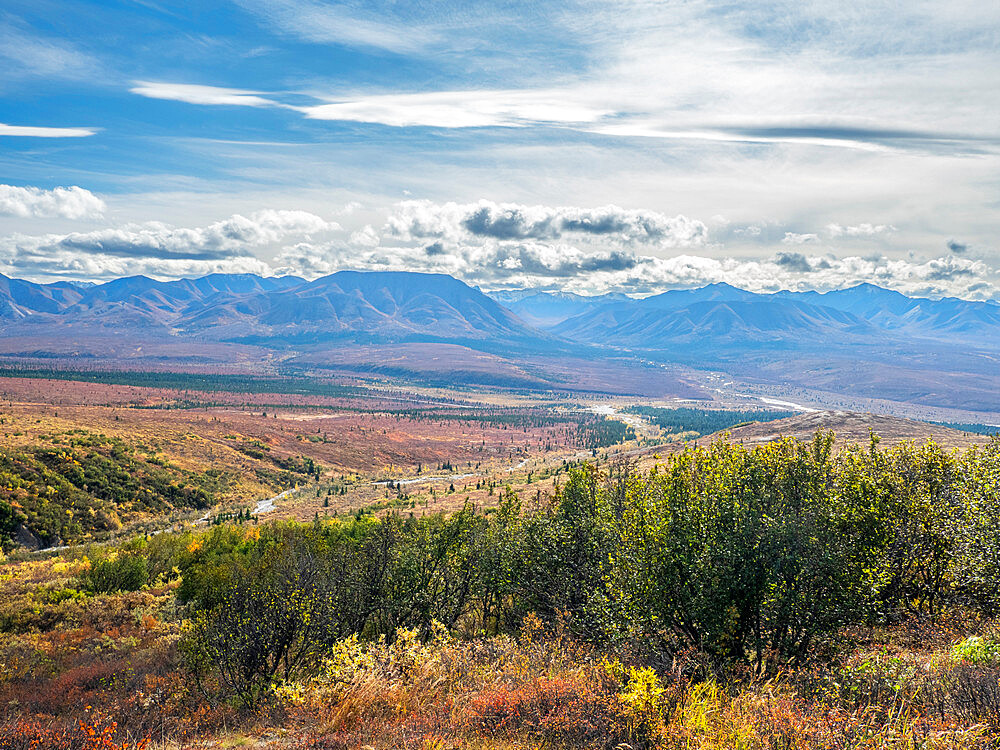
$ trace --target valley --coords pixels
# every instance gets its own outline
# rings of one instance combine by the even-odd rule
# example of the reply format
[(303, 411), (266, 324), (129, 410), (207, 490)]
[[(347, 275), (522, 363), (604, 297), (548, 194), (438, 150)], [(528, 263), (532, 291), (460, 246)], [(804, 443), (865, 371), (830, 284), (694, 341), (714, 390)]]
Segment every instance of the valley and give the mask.
[(449, 277), (378, 273), (313, 281), (207, 277), (176, 284), (137, 279), (81, 291), (10, 286), (18, 295), (0, 329), (0, 700), (10, 717), (0, 720), (2, 750), (174, 750), (224, 746), (298, 750), (586, 747), (731, 747), (733, 736), (756, 750), (782, 747), (867, 749), (871, 734), (893, 738), (885, 747), (988, 748), (996, 719), (987, 702), (999, 662), (992, 589), (998, 445), (990, 346), (927, 338), (928, 319), (903, 311), (916, 328), (903, 335), (895, 318), (713, 286), (644, 300), (536, 294), (488, 296)]
[(741, 400), (745, 395), (791, 401), (810, 408), (873, 411), (909, 418), (957, 422), (999, 422), (1000, 307), (988, 302), (910, 297), (869, 284), (825, 293), (751, 293), (721, 283), (640, 298), (617, 295), (582, 297), (560, 293), (503, 290), (486, 294), (447, 275), (397, 272), (343, 272), (311, 281), (297, 278), (218, 274), (166, 283), (136, 276), (82, 289), (62, 282), (46, 285), (8, 279), (0, 286), (0, 365), (10, 368), (224, 374), (254, 377), (309, 377), (349, 384), (357, 382), (550, 393), (578, 396), (608, 394), (654, 399)]
[[(870, 428), (891, 446), (905, 440), (932, 440), (951, 448), (985, 442), (985, 436), (895, 417), (874, 417), (847, 410), (827, 411), (786, 401), (741, 393), (726, 398), (721, 387), (714, 401), (639, 397), (607, 393), (434, 387), (400, 380), (321, 379), (317, 378), (97, 370), (93, 371), (36, 371), (33, 377), (0, 376), (0, 449), (12, 457), (69, 446), (105, 443), (145, 461), (191, 477), (211, 475), (214, 483), (195, 504), (169, 502), (159, 507), (115, 506), (113, 493), (95, 499), (99, 522), (58, 522), (58, 494), (51, 500), (38, 493), (34, 470), (11, 468), (27, 496), (12, 500), (5, 533), (34, 548), (108, 540), (144, 531), (178, 528), (244, 513), (268, 520), (297, 520), (395, 512), (419, 516), (460, 510), (467, 502), (480, 509), (495, 506), (507, 489), (538, 502), (555, 495), (571, 471), (587, 463), (603, 468), (625, 459), (647, 470), (662, 456), (684, 449), (687, 440), (728, 438), (738, 442), (770, 440), (784, 434), (807, 440), (815, 431), (833, 431), (847, 441), (864, 443)], [(683, 415), (676, 425), (664, 428), (647, 414), (652, 412)], [(64, 473), (77, 491), (87, 492), (87, 483)], [(748, 420), (763, 420), (754, 427), (731, 427)], [(81, 497), (76, 513), (93, 511)]]

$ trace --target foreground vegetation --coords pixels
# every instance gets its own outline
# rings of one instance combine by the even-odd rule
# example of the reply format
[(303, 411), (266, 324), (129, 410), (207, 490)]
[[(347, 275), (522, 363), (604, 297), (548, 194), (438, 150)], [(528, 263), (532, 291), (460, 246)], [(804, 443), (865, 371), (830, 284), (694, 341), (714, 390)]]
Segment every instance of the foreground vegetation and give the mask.
[(108, 742), (193, 738), (237, 731), (294, 747), (396, 747), (933, 748), (996, 747), (1000, 736), (1000, 641), (992, 623), (1000, 600), (1000, 439), (958, 454), (932, 444), (880, 450), (877, 441), (835, 452), (831, 434), (808, 443), (786, 440), (748, 449), (723, 442), (682, 451), (645, 473), (626, 463), (575, 470), (551, 495), (528, 503), (508, 491), (497, 508), (419, 517), (363, 515), (308, 524), (224, 525), (206, 531), (141, 537), (118, 547), (68, 551), (47, 560), (10, 561), (0, 571), (0, 700), (11, 718), (0, 730), (0, 747), (28, 747), (32, 738), (48, 737), (49, 746), (83, 747), (76, 720), (92, 728), (113, 715), (119, 723)]

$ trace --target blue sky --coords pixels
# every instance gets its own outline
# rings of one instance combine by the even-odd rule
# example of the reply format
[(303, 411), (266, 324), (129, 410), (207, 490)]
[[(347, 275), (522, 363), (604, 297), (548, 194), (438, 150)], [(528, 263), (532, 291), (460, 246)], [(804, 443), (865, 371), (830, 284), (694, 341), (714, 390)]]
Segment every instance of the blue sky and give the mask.
[(315, 0), (204, 2), (6, 0), (0, 17), (0, 272), (33, 279), (102, 278), (138, 273), (167, 278), (219, 271), (319, 275), (343, 268), (399, 268), (447, 272), (484, 287), (532, 286), (590, 293), (614, 289), (638, 293), (723, 280), (753, 289), (834, 288), (865, 280), (913, 293), (992, 299), (1000, 294), (1000, 7), (994, 2), (597, 2), (322, 2)]

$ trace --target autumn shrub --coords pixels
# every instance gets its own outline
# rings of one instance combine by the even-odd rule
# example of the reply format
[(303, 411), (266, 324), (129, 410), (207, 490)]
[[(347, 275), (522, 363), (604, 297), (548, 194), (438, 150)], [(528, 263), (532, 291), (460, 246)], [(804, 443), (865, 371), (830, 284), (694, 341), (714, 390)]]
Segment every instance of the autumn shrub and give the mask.
[(83, 580), (88, 589), (96, 593), (112, 593), (122, 591), (137, 591), (147, 584), (149, 576), (146, 560), (136, 555), (112, 553), (106, 556), (93, 561), (89, 570)]
[(471, 697), (463, 708), (462, 722), (467, 729), (486, 736), (516, 736), (521, 734), (564, 742), (589, 742), (609, 735), (613, 732), (611, 709), (615, 694), (605, 690), (602, 685), (580, 674), (560, 677), (539, 677), (521, 684), (492, 686)]
[(990, 639), (979, 636), (970, 636), (955, 644), (952, 654), (957, 660), (980, 666), (990, 666), (1000, 664), (1000, 644)]
[(123, 739), (117, 738), (117, 724), (113, 722), (105, 722), (99, 719), (83, 720), (65, 725), (19, 720), (0, 723), (0, 750), (147, 750), (151, 741), (147, 738), (135, 740), (127, 738)]

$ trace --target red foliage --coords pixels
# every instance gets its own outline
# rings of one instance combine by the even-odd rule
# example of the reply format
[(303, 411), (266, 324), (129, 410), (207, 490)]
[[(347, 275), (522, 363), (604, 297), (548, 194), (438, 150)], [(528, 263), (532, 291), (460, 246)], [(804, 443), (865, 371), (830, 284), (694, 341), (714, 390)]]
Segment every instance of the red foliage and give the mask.
[(145, 750), (149, 747), (150, 739), (116, 741), (115, 736), (117, 724), (113, 722), (105, 724), (97, 720), (89, 722), (79, 721), (76, 727), (67, 727), (45, 726), (40, 723), (20, 720), (15, 722), (0, 725), (0, 750)]
[(565, 678), (539, 678), (523, 685), (497, 687), (473, 697), (466, 706), (464, 720), (467, 728), (496, 735), (510, 736), (523, 731), (555, 739), (570, 740), (588, 740), (607, 735), (610, 730), (610, 696), (583, 679)]

